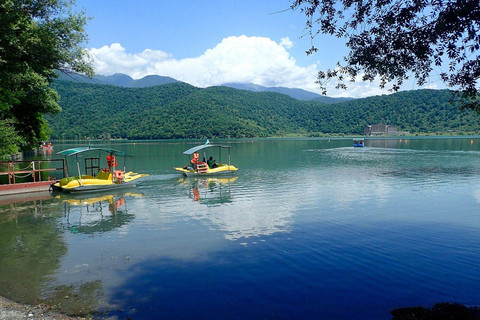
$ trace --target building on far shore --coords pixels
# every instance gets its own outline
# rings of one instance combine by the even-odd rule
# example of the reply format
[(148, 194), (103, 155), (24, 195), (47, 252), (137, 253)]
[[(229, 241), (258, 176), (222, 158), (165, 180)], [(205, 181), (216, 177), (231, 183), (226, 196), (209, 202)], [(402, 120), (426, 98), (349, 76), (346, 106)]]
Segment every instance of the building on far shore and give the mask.
[(395, 125), (394, 125), (374, 124), (376, 125), (369, 125), (365, 126), (364, 130), (364, 134), (367, 136), (388, 135), (397, 135), (398, 133), (396, 125)]

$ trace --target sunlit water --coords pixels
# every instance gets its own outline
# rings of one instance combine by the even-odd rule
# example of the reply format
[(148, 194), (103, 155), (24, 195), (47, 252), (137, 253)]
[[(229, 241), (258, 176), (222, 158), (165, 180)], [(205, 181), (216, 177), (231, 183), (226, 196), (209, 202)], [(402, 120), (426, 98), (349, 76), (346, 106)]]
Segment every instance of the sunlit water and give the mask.
[[(390, 310), (400, 307), (423, 305), (427, 307), (445, 301), (480, 306), (480, 138), (370, 139), (364, 148), (352, 148), (352, 139), (221, 141), (233, 146), (232, 163), (241, 169), (233, 176), (205, 179), (183, 178), (171, 168), (188, 162), (182, 151), (202, 142), (174, 141), (112, 143), (107, 145), (134, 155), (127, 162), (127, 170), (151, 174), (135, 187), (120, 192), (75, 196), (60, 194), (42, 196), (42, 200), (27, 200), (10, 203), (3, 198), (0, 207), (0, 295), (28, 303), (44, 302), (63, 312), (136, 319), (390, 319)], [(76, 145), (56, 144), (54, 153)]]

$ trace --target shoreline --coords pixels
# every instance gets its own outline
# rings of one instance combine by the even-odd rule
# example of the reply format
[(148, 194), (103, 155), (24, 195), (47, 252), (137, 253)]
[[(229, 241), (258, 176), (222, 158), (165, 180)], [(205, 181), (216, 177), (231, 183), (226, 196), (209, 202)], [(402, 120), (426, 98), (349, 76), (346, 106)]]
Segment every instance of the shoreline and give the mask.
[(70, 316), (56, 312), (51, 310), (46, 306), (40, 304), (35, 306), (24, 304), (19, 303), (11, 300), (4, 297), (0, 296), (0, 320), (23, 320), (28, 319), (37, 320), (80, 320), (93, 319), (90, 317), (87, 318), (83, 317), (76, 317)]
[[(434, 320), (439, 318), (446, 319), (471, 319), (473, 320), (480, 319), (480, 308), (475, 306), (467, 306), (459, 303), (444, 302), (437, 303), (430, 308), (421, 306), (411, 307), (402, 307), (391, 310), (392, 320)], [(0, 320), (89, 320), (95, 319), (92, 317), (77, 317), (65, 315), (51, 310), (46, 306), (41, 304), (35, 306), (18, 303), (4, 297), (0, 296)], [(118, 320), (118, 317), (109, 317), (105, 320)]]

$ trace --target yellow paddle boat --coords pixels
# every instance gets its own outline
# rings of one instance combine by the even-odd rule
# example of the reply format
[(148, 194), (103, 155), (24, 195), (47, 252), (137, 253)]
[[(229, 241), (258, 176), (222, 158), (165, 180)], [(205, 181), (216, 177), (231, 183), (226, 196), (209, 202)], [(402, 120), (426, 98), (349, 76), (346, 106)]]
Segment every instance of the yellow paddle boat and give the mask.
[[(238, 169), (230, 163), (231, 159), (230, 150), (231, 150), (231, 146), (212, 144), (207, 140), (205, 144), (193, 147), (183, 152), (186, 155), (193, 156), (189, 164), (183, 167), (174, 167), (174, 170), (181, 173), (186, 176), (208, 176), (230, 174), (235, 173)], [(212, 148), (218, 148), (219, 159), (219, 163), (216, 163), (212, 156), (208, 157), (206, 151)], [(221, 163), (222, 150), (228, 150), (228, 163)], [(199, 151), (203, 153), (203, 161), (200, 159), (200, 155)]]
[[(89, 146), (87, 147), (82, 147), (69, 149), (58, 152), (57, 154), (67, 157), (75, 156), (77, 165), (78, 175), (69, 178), (67, 169), (67, 176), (52, 185), (52, 190), (60, 190), (68, 193), (77, 192), (92, 192), (117, 189), (125, 187), (131, 187), (135, 186), (139, 179), (149, 174), (140, 174), (132, 172), (126, 172), (125, 167), (126, 157), (132, 157), (122, 151), (106, 148), (97, 148)], [(80, 164), (77, 156), (86, 152), (92, 152), (97, 151), (100, 153), (104, 152), (108, 154), (107, 159), (108, 168), (100, 168), (100, 156), (96, 157), (91, 157), (85, 158), (85, 173), (90, 170), (90, 174), (85, 174), (81, 174)], [(117, 157), (124, 157), (124, 165), (123, 170), (117, 170)]]

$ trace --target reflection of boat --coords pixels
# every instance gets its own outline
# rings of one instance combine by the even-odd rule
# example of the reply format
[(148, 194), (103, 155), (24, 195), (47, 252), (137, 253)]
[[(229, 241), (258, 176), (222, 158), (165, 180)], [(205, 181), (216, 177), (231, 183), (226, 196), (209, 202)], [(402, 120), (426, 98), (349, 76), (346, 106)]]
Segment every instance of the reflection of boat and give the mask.
[(364, 147), (364, 140), (362, 139), (353, 139), (353, 147)]
[(126, 193), (108, 194), (101, 196), (89, 198), (78, 198), (65, 195), (66, 199), (62, 201), (67, 204), (65, 218), (66, 228), (75, 233), (90, 234), (100, 232), (100, 233), (113, 230), (127, 224), (133, 220), (135, 216), (132, 214), (128, 214), (127, 205), (127, 197), (139, 197), (143, 196), (142, 194)]
[(114, 199), (113, 195), (104, 195), (106, 196), (94, 197), (96, 198), (81, 199), (73, 198), (64, 200), (64, 202), (74, 206), (85, 205), (92, 205), (95, 203), (102, 201), (106, 201), (111, 202), (113, 203), (113, 199)]
[[(195, 162), (191, 162), (188, 166), (180, 167), (175, 167), (174, 169), (179, 172), (187, 176), (195, 176), (218, 175), (227, 174), (231, 173), (235, 173), (238, 169), (230, 163), (230, 152), (231, 146), (218, 145), (210, 144), (208, 139), (205, 144), (193, 147), (182, 153), (188, 155), (197, 155)], [(207, 148), (214, 148), (214, 146), (218, 148), (220, 162), (216, 164), (214, 159), (212, 163), (209, 163), (213, 157), (208, 158), (206, 152)], [(221, 163), (222, 149), (228, 149), (228, 164)], [(203, 151), (203, 161), (197, 161), (199, 157), (198, 151)], [(206, 162), (205, 159), (210, 159)]]
[[(76, 156), (78, 175), (73, 177), (66, 177), (57, 182), (52, 185), (53, 189), (60, 190), (67, 192), (92, 192), (96, 191), (117, 189), (122, 187), (135, 186), (138, 179), (149, 175), (146, 174), (140, 174), (132, 172), (125, 172), (125, 162), (126, 158), (131, 156), (119, 150), (104, 148), (94, 148), (90, 147), (82, 147), (69, 149), (56, 153), (65, 156)], [(94, 152), (92, 151), (104, 152), (108, 154), (107, 159), (108, 168), (99, 168), (100, 157), (89, 158), (85, 158), (85, 170), (87, 174), (90, 169), (91, 174), (82, 175), (80, 169), (78, 155), (87, 152)], [(118, 164), (115, 157), (124, 157), (124, 166), (123, 170), (116, 170)], [(93, 170), (99, 170), (96, 172)]]
[(178, 181), (189, 187), (188, 188), (188, 194), (194, 201), (211, 206), (226, 203), (231, 203), (232, 201), (231, 193), (229, 187), (231, 183), (232, 183), (239, 178), (235, 176), (236, 177), (223, 178), (209, 177), (190, 179), (183, 178)]

